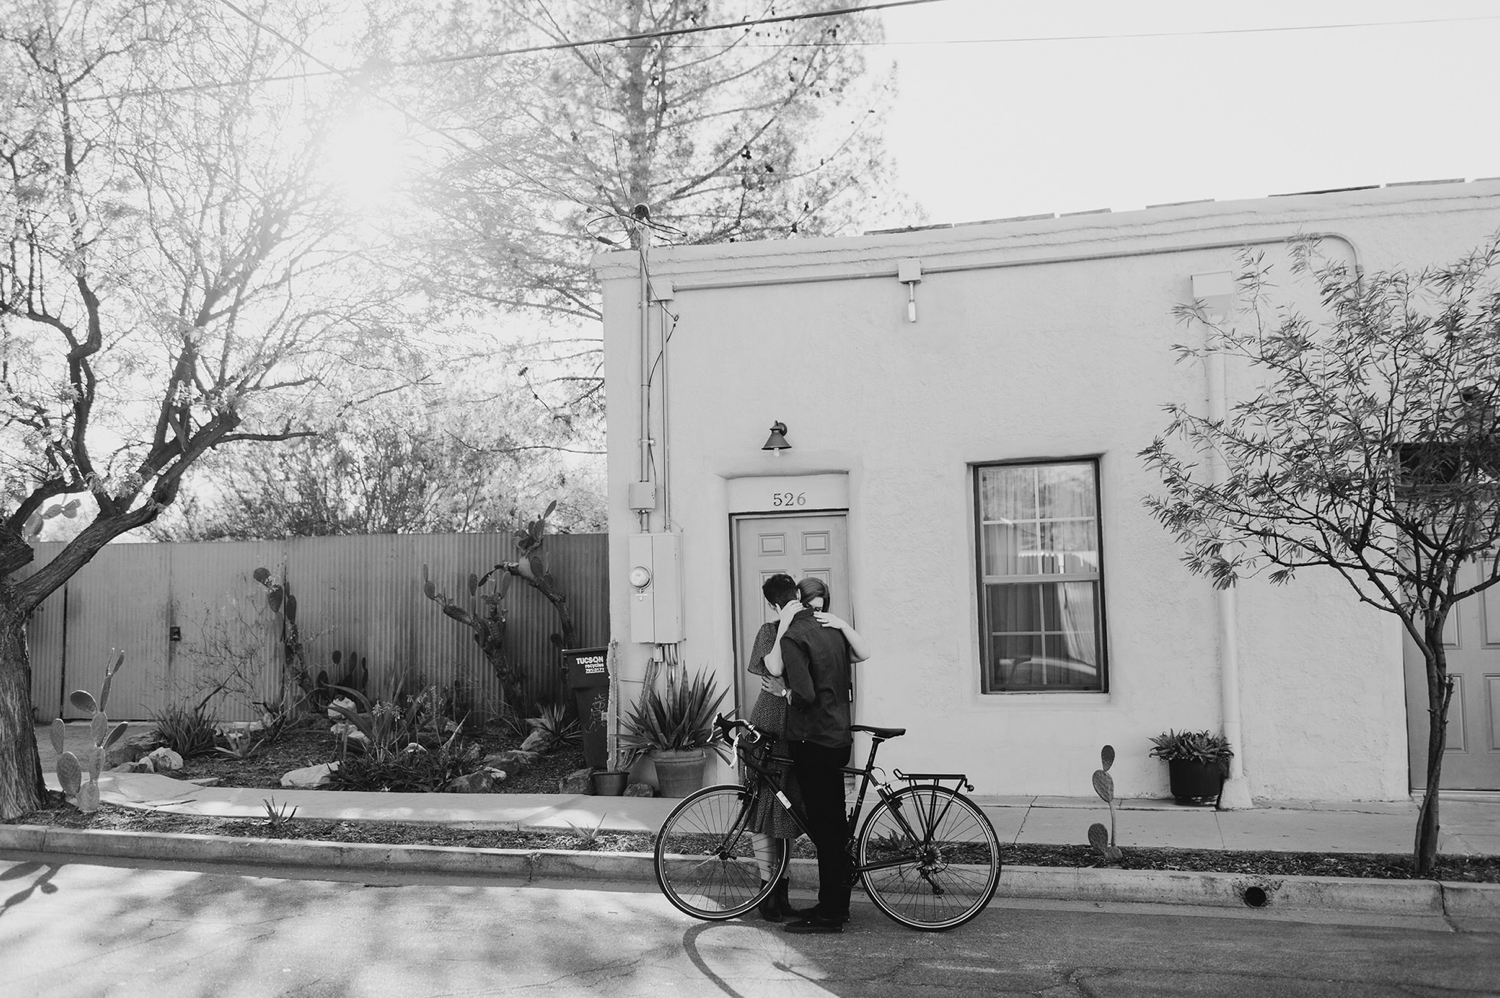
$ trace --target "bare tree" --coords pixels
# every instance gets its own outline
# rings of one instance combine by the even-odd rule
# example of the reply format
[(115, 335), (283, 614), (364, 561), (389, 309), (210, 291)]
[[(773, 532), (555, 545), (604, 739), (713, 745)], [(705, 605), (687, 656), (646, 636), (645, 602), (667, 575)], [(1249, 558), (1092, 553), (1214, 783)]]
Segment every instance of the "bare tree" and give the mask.
[[(391, 86), (451, 137), (453, 150), (417, 190), (425, 206), (422, 244), (432, 283), (505, 308), (537, 310), (592, 322), (601, 314), (589, 258), (602, 246), (636, 246), (635, 206), (648, 205), (658, 243), (697, 244), (848, 232), (898, 199), (882, 139), (882, 112), (890, 97), (891, 81), (867, 73), (864, 46), (881, 38), (880, 21), (865, 13), (679, 34), (687, 29), (837, 7), (822, 0), (794, 0), (772, 6), (758, 0), (497, 0), (484, 8), (457, 8), (437, 24), (426, 5), (388, 21), (370, 42), (390, 69)], [(578, 357), (578, 394), (596, 395), (600, 382), (597, 347)], [(466, 54), (569, 45), (540, 53), (468, 59)], [(634, 41), (571, 45), (622, 36), (646, 36)], [(408, 30), (415, 15), (431, 30)]]
[[(295, 85), (255, 83), (271, 75), (296, 76), (282, 43), (222, 6), (202, 0), (95, 0), (66, 5), (12, 2), (0, 20), (0, 208), (7, 244), (0, 252), (0, 456), (5, 486), (0, 501), (0, 817), (11, 818), (36, 808), (45, 790), (31, 729), (30, 668), (24, 630), (28, 615), (109, 541), (155, 520), (177, 498), (185, 475), (216, 447), (298, 437), (300, 420), (343, 378), (346, 365), (368, 368), (390, 334), (389, 305), (399, 290), (370, 291), (334, 194), (318, 172), (319, 135), (306, 116), (319, 97)], [(73, 495), (83, 497), (93, 517), (53, 560), (31, 572), (36, 519)]]
[[(1239, 322), (1214, 321), (1198, 303), (1179, 312), (1211, 328), (1207, 345), (1176, 347), (1181, 358), (1202, 358), (1216, 350), (1261, 381), (1255, 394), (1236, 404), (1222, 421), (1195, 414), (1182, 404), (1168, 405), (1171, 423), (1142, 455), (1164, 480), (1165, 494), (1147, 499), (1148, 509), (1188, 548), (1184, 563), (1222, 589), (1262, 569), (1273, 583), (1288, 582), (1301, 567), (1324, 567), (1340, 573), (1363, 603), (1397, 616), (1425, 659), (1430, 724), (1426, 786), (1414, 841), (1414, 863), (1418, 876), (1430, 876), (1437, 855), (1440, 780), (1453, 682), (1447, 669), (1442, 630), (1454, 604), (1500, 582), (1495, 559), (1470, 584), (1459, 569), (1493, 551), (1500, 534), (1500, 323), (1500, 237), (1450, 267), (1366, 274), (1318, 258), (1314, 243), (1294, 245), (1294, 272), (1315, 282), (1322, 310), (1315, 318), (1271, 302), (1267, 264), (1258, 255), (1248, 258), (1237, 289), (1243, 306)], [(1223, 475), (1207, 474), (1198, 461), (1222, 462)], [(1168, 448), (1167, 437), (1186, 445), (1187, 457)]]

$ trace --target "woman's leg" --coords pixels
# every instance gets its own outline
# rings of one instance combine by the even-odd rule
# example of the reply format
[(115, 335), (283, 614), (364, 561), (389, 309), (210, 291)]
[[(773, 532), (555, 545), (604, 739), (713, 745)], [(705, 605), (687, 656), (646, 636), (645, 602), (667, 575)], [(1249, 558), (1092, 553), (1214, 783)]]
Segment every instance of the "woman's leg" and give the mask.
[(751, 833), (751, 840), (761, 881), (769, 883), (776, 856), (775, 843), (771, 836), (759, 833)]

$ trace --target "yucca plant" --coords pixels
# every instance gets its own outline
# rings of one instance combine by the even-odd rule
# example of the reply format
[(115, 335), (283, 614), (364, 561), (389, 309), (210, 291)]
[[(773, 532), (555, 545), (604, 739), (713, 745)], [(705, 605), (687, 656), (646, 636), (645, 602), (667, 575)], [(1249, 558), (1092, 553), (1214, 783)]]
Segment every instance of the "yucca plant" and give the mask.
[(727, 691), (716, 691), (715, 678), (702, 669), (689, 680), (685, 665), (666, 670), (665, 691), (660, 691), (653, 685), (644, 689), (638, 702), (629, 709), (624, 720), (625, 729), (620, 736), (621, 745), (648, 753), (662, 751), (711, 748), (725, 760), (729, 760), (727, 744), (712, 723)]

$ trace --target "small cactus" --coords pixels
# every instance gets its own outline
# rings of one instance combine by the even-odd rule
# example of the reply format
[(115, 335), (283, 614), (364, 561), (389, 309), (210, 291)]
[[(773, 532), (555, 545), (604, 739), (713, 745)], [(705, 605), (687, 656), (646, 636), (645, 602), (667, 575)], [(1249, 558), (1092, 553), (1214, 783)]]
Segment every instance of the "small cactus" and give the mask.
[(1102, 768), (1092, 773), (1092, 785), (1097, 795), (1109, 805), (1111, 822), (1108, 829), (1101, 823), (1092, 824), (1087, 833), (1089, 842), (1104, 858), (1107, 862), (1118, 863), (1124, 854), (1115, 842), (1116, 824), (1116, 803), (1114, 783), (1108, 772), (1115, 758), (1115, 751), (1111, 745), (1104, 745), (1101, 751)]
[[(77, 709), (91, 713), (90, 723), (91, 747), (82, 751), (82, 758), (65, 748), (65, 725), (61, 718), (54, 719), (49, 731), (52, 746), (58, 755), (56, 771), (65, 795), (73, 799), (77, 807), (86, 814), (96, 811), (100, 805), (98, 783), (108, 749), (128, 731), (128, 723), (123, 721), (111, 728), (105, 711), (113, 676), (123, 663), (125, 656), (121, 651), (107, 670), (98, 701), (88, 691), (77, 690), (70, 695), (69, 702)], [(86, 766), (90, 779), (85, 783), (82, 778)]]

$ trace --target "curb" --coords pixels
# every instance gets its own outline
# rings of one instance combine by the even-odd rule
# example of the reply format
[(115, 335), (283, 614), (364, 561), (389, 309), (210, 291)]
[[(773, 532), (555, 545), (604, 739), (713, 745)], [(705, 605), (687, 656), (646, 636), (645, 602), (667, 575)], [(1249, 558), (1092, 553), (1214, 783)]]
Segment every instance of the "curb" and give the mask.
[[(645, 853), (603, 853), (557, 850), (516, 850), (439, 846), (412, 846), (140, 832), (86, 830), (26, 825), (0, 825), (0, 851), (205, 863), (352, 870), (392, 870), (511, 878), (527, 881), (543, 879), (654, 883), (653, 856)], [(1169, 904), (1295, 912), (1334, 911), (1391, 915), (1500, 918), (1500, 885), (1467, 883), (1134, 870), (1005, 866), (997, 897), (1017, 899)], [(812, 869), (813, 860), (793, 861)]]

